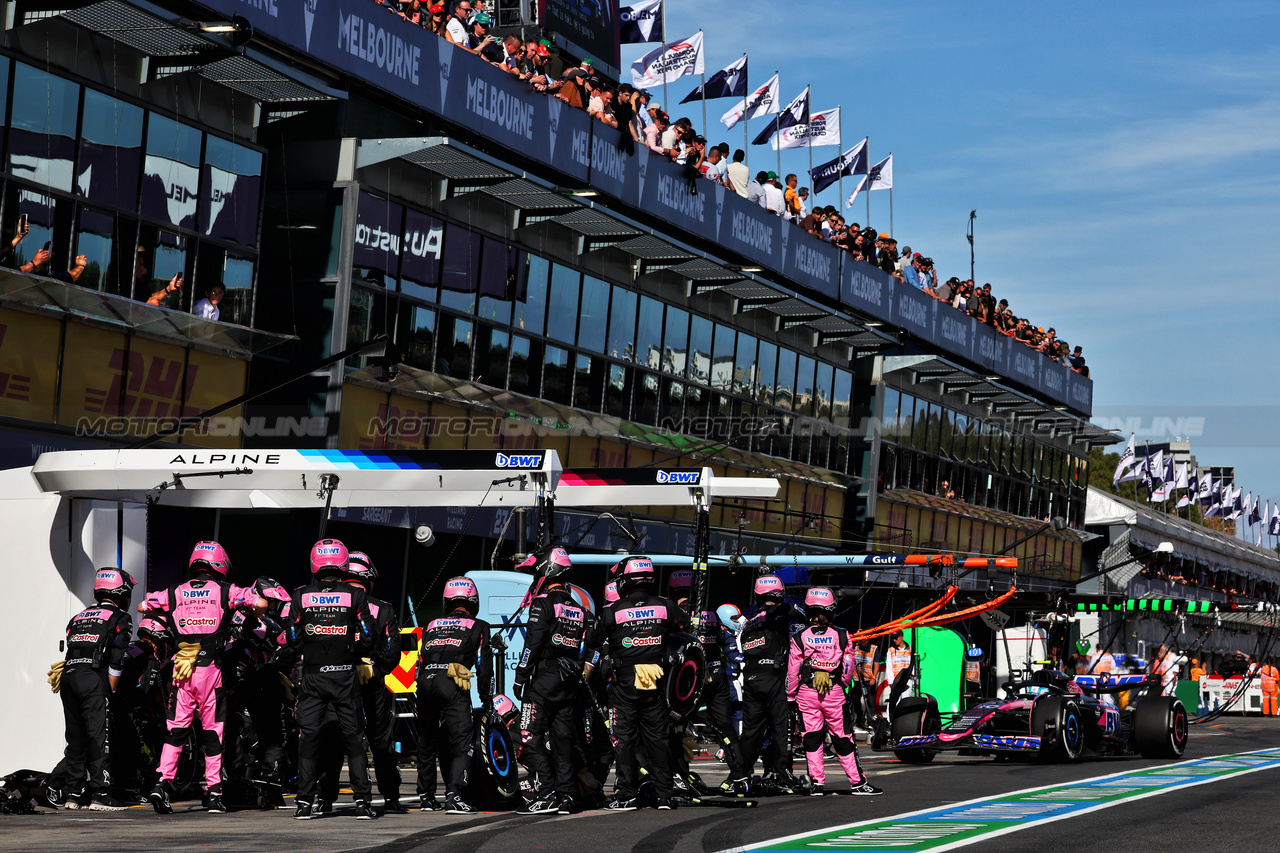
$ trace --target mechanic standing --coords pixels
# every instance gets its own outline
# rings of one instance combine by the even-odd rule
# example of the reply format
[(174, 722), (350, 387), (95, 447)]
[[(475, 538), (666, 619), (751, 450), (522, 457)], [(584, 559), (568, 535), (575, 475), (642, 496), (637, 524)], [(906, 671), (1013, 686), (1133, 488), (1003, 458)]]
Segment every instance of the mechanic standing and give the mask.
[(614, 797), (605, 808), (616, 811), (629, 811), (638, 807), (639, 770), (636, 747), (641, 747), (654, 782), (659, 810), (671, 809), (673, 792), (668, 743), (669, 711), (665, 692), (657, 687), (663, 671), (665, 637), (672, 632), (688, 630), (689, 624), (687, 616), (669, 600), (653, 593), (657, 575), (650, 558), (632, 555), (615, 566), (621, 599), (605, 607), (590, 633), (587, 647), (598, 651), (607, 641), (613, 677), (609, 689), (611, 731), (615, 747), (617, 778)]
[(804, 602), (810, 625), (790, 639), (788, 655), (787, 682), (787, 700), (798, 704), (802, 719), (803, 741), (811, 783), (810, 796), (824, 795), (825, 776), (823, 742), (825, 734), (829, 735), (833, 749), (851, 785), (851, 795), (877, 796), (883, 792), (868, 782), (861, 768), (853, 738), (845, 731), (844, 690), (852, 681), (856, 667), (847, 633), (832, 625), (836, 607), (834, 594), (829, 588), (813, 587), (807, 593)]
[(343, 738), (358, 819), (372, 819), (376, 816), (370, 804), (371, 788), (366, 751), (364, 715), (357, 682), (357, 666), (367, 654), (385, 654), (385, 639), (376, 634), (364, 589), (344, 583), (350, 553), (338, 539), (322, 539), (312, 547), (310, 557), (312, 582), (293, 591), (287, 630), (288, 657), (302, 656), (296, 710), (299, 732), (296, 819), (308, 820), (314, 817), (319, 774), (320, 732), (330, 709), (336, 715)]
[(372, 595), (378, 575), (374, 563), (366, 553), (350, 551), (346, 577), (346, 582), (365, 591), (372, 622), (371, 626), (375, 644), (370, 656), (364, 659), (360, 675), (360, 691), (365, 718), (366, 734), (372, 754), (378, 791), (384, 799), (384, 813), (406, 814), (408, 810), (399, 800), (401, 780), (395, 743), (395, 725), (394, 696), (386, 686), (385, 677), (398, 666), (400, 655), (400, 623), (391, 604)]
[(189, 560), (190, 579), (167, 590), (149, 593), (137, 609), (150, 614), (168, 614), (169, 626), (178, 644), (168, 700), (167, 733), (160, 760), (160, 784), (151, 792), (150, 801), (158, 814), (172, 814), (171, 797), (177, 793), (173, 783), (193, 719), (198, 713), (201, 723), (208, 813), (217, 814), (227, 812), (222, 800), (222, 765), (227, 704), (223, 686), (222, 661), (235, 610), (247, 606), (265, 612), (266, 606), (254, 587), (237, 587), (226, 581), (232, 565), (226, 550), (215, 541), (201, 541), (195, 545)]
[(1263, 696), (1262, 711), (1263, 716), (1277, 716), (1277, 699), (1280, 692), (1280, 672), (1275, 665), (1273, 658), (1268, 658), (1259, 671)]
[[(445, 811), (449, 814), (475, 814), (477, 810), (462, 798), (460, 789), (465, 788), (473, 728), (471, 693), (471, 679), (478, 678), (478, 691), (482, 706), (491, 703), (494, 689), (489, 623), (475, 618), (479, 611), (479, 590), (468, 577), (456, 577), (446, 582), (443, 596), (444, 616), (429, 623), (422, 634), (417, 675), (417, 708), (419, 732), (417, 788), (422, 811)], [(446, 794), (444, 806), (436, 800), (438, 734), (443, 727), (450, 751), (442, 763)]]
[(785, 678), (791, 618), (798, 612), (795, 606), (785, 601), (785, 585), (776, 575), (768, 574), (757, 578), (753, 588), (759, 610), (745, 622), (737, 640), (743, 656), (743, 721), (740, 741), (742, 776), (730, 779), (728, 792), (738, 796), (747, 795), (748, 778), (760, 753), (767, 730), (771, 727), (774, 744), (773, 766), (765, 769), (786, 793), (794, 793), (792, 772), (791, 723), (786, 694)]
[[(64, 760), (51, 776), (63, 779), (66, 786), (66, 808), (75, 810), (87, 806), (90, 810), (117, 811), (126, 808), (110, 795), (109, 701), (119, 682), (132, 631), (132, 622), (128, 610), (135, 581), (125, 570), (103, 567), (95, 573), (93, 588), (95, 604), (79, 612), (66, 626), (66, 657), (51, 669), (49, 681), (55, 693), (59, 692), (64, 712), (67, 745)], [(52, 803), (62, 799), (53, 791)]]
[(564, 548), (544, 547), (534, 552), (522, 567), (532, 567), (535, 575), (534, 589), (539, 591), (528, 605), (525, 645), (514, 675), (513, 694), (522, 703), (520, 721), (520, 752), (536, 779), (537, 797), (517, 810), (518, 814), (576, 813), (576, 800), (574, 700), (583, 675), (582, 648), (588, 616), (565, 587), (573, 567)]
[(888, 693), (887, 706), (891, 714), (893, 707), (899, 699), (913, 695), (909, 677), (900, 689), (895, 690), (895, 685), (899, 674), (910, 669), (912, 662), (912, 649), (905, 641), (903, 632), (899, 630), (891, 633), (885, 655), (884, 670)]
[[(723, 788), (726, 793), (732, 786), (730, 780), (743, 778), (748, 775), (742, 763), (738, 734), (732, 719), (732, 701), (730, 692), (723, 630), (717, 612), (705, 611), (700, 614), (699, 628), (696, 635), (704, 650), (707, 666), (707, 679), (702, 688), (697, 705), (701, 708), (705, 707), (705, 718), (718, 734), (724, 760), (729, 769), (729, 776)], [(702, 795), (710, 793), (695, 774), (691, 773), (683, 749), (684, 726), (673, 727), (671, 756), (674, 763), (688, 784)], [(692, 616), (691, 607), (692, 571), (680, 570), (672, 573), (668, 579), (668, 597)], [(675, 735), (675, 729), (679, 729), (679, 739)]]

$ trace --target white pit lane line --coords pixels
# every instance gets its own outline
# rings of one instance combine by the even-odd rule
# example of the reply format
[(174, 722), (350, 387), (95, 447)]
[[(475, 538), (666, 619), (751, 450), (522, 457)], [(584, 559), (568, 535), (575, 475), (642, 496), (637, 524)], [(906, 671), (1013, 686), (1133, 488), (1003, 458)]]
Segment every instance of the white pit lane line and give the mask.
[[(1012, 791), (938, 807), (818, 829), (725, 849), (717, 853), (746, 853), (750, 851), (815, 850), (912, 850), (938, 853), (976, 844), (991, 838), (1133, 802), (1176, 790), (1181, 790), (1280, 767), (1280, 747), (1243, 752), (1235, 752)], [(999, 802), (1028, 795), (1040, 795), (1044, 797), (1022, 809), (1032, 814), (1047, 802), (1057, 802), (1054, 792), (1064, 791), (1061, 813), (1022, 820), (1009, 827), (1008, 822), (1019, 819), (1010, 813), (1000, 814), (1002, 808), (1018, 811), (1017, 805)], [(1121, 795), (1108, 801), (1072, 806), (1072, 801), (1088, 801), (1091, 797), (1073, 793), (1080, 788), (1094, 788), (1101, 797), (1109, 791)], [(1116, 780), (1133, 778), (1134, 788), (1118, 787)], [(995, 814), (972, 818), (986, 804), (993, 804), (986, 810)], [(984, 821), (1000, 824), (985, 832), (981, 828)], [(950, 834), (966, 834), (964, 838), (946, 841)], [(912, 825), (921, 828), (917, 837), (912, 838)], [(949, 813), (967, 812), (954, 817)], [(900, 825), (873, 830), (891, 824)]]

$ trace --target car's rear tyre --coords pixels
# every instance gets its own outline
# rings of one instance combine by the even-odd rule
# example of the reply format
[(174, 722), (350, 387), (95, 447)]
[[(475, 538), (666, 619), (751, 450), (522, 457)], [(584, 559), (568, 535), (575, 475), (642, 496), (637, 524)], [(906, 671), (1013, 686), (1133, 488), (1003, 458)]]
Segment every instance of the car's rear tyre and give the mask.
[(1070, 697), (1060, 696), (1048, 696), (1038, 700), (1033, 709), (1030, 724), (1030, 735), (1041, 737), (1040, 758), (1044, 760), (1063, 762), (1075, 762), (1081, 755), (1084, 740), (1083, 717), (1076, 701)]
[[(894, 709), (891, 727), (891, 739), (894, 744), (901, 738), (936, 733), (941, 729), (940, 717), (936, 703), (931, 697), (911, 697), (900, 700)], [(923, 748), (906, 748), (894, 750), (895, 757), (906, 763), (917, 764), (930, 763), (938, 752)]]
[(1180, 758), (1185, 753), (1188, 737), (1188, 716), (1182, 701), (1170, 696), (1147, 696), (1140, 700), (1133, 712), (1133, 734), (1135, 750), (1144, 758)]

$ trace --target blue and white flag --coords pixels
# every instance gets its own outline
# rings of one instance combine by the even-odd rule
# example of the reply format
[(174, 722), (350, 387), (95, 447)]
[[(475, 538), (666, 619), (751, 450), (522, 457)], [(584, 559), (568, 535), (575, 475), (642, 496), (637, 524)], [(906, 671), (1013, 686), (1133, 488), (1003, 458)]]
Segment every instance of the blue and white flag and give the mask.
[(1247, 523), (1250, 525), (1254, 525), (1263, 520), (1264, 516), (1260, 510), (1261, 499), (1257, 499), (1252, 505), (1249, 510)]
[(730, 97), (745, 98), (747, 91), (747, 56), (745, 53), (741, 58), (726, 68), (717, 72), (697, 87), (679, 103), (683, 104), (697, 100), (725, 98)]
[(1194, 480), (1189, 480), (1189, 462), (1183, 462), (1179, 468), (1175, 480), (1175, 487), (1183, 492), (1176, 505), (1178, 509), (1188, 506), (1194, 499), (1196, 490)]
[(867, 145), (869, 139), (865, 138), (861, 142), (844, 152), (840, 157), (815, 167), (809, 172), (814, 194), (838, 182), (841, 177), (866, 174), (868, 164)]
[(870, 168), (868, 172), (869, 181), (868, 190), (878, 190), (893, 189), (893, 155), (891, 154), (886, 158)]
[(1207, 507), (1213, 502), (1214, 486), (1211, 473), (1206, 469), (1200, 479), (1197, 496), (1199, 501), (1203, 507)]
[(862, 175), (858, 183), (854, 188), (851, 194), (847, 199), (845, 207), (848, 208), (852, 208), (858, 195), (865, 189), (868, 181), (868, 175)]
[(620, 8), (621, 34), (621, 44), (660, 42), (662, 37), (663, 0), (635, 0), (631, 4)]
[(776, 72), (773, 77), (746, 97), (725, 114), (720, 121), (725, 124), (727, 129), (731, 129), (742, 120), (748, 120), (765, 115), (778, 113), (779, 107), (779, 76)]
[(1268, 526), (1268, 534), (1274, 536), (1280, 536), (1280, 503), (1278, 503), (1272, 511)]
[(753, 145), (765, 145), (776, 133), (796, 125), (808, 125), (810, 118), (810, 87), (807, 86), (803, 92), (798, 96), (784, 109), (778, 115), (752, 142)]
[(637, 88), (648, 88), (671, 82), (683, 76), (700, 74), (704, 72), (703, 32), (699, 31), (689, 38), (672, 42), (654, 49), (633, 63), (631, 69), (633, 85)]
[(1118, 487), (1120, 483), (1138, 478), (1132, 472), (1136, 459), (1136, 452), (1135, 435), (1131, 433), (1130, 439), (1122, 452), (1116, 469), (1113, 475), (1113, 486)]
[(814, 147), (840, 144), (840, 107), (828, 110), (813, 112), (808, 123), (787, 128), (775, 135), (771, 143), (774, 150), (784, 150), (803, 147)]

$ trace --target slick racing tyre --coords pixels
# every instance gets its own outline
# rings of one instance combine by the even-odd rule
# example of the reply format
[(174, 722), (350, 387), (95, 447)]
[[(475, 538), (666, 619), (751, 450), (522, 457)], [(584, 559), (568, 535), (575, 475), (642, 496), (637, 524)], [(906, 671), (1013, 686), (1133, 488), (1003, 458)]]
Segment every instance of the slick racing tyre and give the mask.
[(1040, 758), (1048, 761), (1075, 762), (1082, 753), (1084, 738), (1084, 720), (1077, 702), (1069, 696), (1044, 696), (1038, 700), (1033, 708), (1030, 725), (1030, 735), (1041, 737)]
[(699, 707), (702, 688), (707, 679), (707, 667), (705, 653), (700, 643), (691, 635), (681, 632), (675, 632), (667, 637), (668, 647), (667, 670), (662, 680), (668, 699), (670, 721), (677, 724), (685, 723)]
[[(894, 707), (891, 728), (891, 742), (896, 743), (902, 738), (937, 733), (941, 729), (939, 713), (936, 704), (931, 697), (913, 697), (901, 699)], [(918, 764), (931, 763), (938, 751), (922, 748), (895, 748), (894, 753), (897, 758), (905, 763)]]
[(1188, 737), (1188, 715), (1181, 701), (1173, 697), (1163, 696), (1146, 696), (1139, 701), (1133, 713), (1133, 728), (1134, 748), (1143, 758), (1163, 758), (1174, 759), (1182, 757), (1186, 748)]

